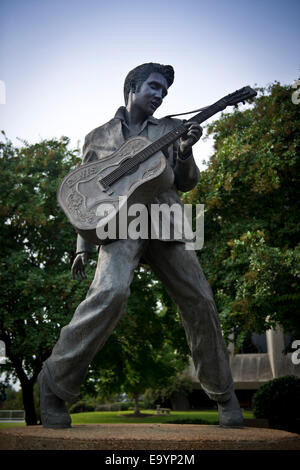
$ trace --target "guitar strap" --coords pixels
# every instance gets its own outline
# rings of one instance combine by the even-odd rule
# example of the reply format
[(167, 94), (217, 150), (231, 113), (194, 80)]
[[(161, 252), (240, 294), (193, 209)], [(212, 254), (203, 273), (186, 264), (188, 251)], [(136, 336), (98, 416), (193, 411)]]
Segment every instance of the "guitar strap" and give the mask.
[(164, 116), (164, 118), (169, 118), (182, 115), (190, 114), (203, 111), (209, 107), (210, 106), (204, 106), (206, 107), (199, 108), (199, 109), (187, 112), (175, 114)]

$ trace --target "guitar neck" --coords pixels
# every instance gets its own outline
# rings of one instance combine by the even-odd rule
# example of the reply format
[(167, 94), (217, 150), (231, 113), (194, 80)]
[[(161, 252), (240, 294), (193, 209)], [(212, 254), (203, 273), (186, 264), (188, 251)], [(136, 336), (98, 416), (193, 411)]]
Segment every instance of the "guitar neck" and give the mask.
[[(143, 161), (153, 154), (167, 147), (177, 140), (181, 136), (186, 133), (187, 130), (185, 124), (180, 124), (180, 125), (147, 147), (137, 155), (139, 159), (137, 163)], [(223, 100), (220, 100), (215, 103), (196, 115), (189, 119), (187, 122), (197, 122), (200, 124), (205, 121), (218, 112), (226, 108)]]
[[(184, 124), (180, 124), (180, 125), (139, 152), (133, 157), (111, 173), (105, 177), (101, 181), (104, 186), (108, 186), (112, 184), (137, 165), (147, 159), (155, 153), (165, 148), (166, 148), (188, 131)], [(197, 122), (200, 124), (218, 112), (226, 108), (223, 98), (201, 112), (191, 118), (186, 122)]]

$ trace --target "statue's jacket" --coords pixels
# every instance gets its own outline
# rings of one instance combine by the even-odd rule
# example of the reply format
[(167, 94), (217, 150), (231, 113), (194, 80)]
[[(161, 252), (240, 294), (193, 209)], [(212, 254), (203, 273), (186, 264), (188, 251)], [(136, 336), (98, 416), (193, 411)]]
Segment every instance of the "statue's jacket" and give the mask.
[[(82, 164), (89, 163), (110, 155), (119, 149), (122, 144), (130, 137), (129, 130), (126, 124), (125, 117), (125, 107), (120, 107), (112, 120), (101, 126), (94, 129), (86, 136), (83, 148)], [(192, 152), (185, 159), (181, 158), (178, 140), (163, 151), (174, 173), (174, 184), (169, 190), (160, 194), (152, 200), (150, 204), (166, 204), (171, 207), (174, 203), (178, 204), (183, 208), (183, 203), (177, 191), (186, 192), (194, 188), (200, 178), (200, 172), (195, 162)], [(139, 134), (154, 142), (182, 123), (181, 119), (167, 118), (157, 119), (151, 116), (144, 122)], [(78, 234), (77, 245), (77, 252), (88, 251), (92, 251), (92, 245), (84, 240)], [(170, 234), (172, 239), (174, 224), (174, 215), (171, 211), (170, 216)], [(165, 240), (159, 232), (158, 239)], [(177, 241), (185, 241), (184, 236), (182, 239)]]

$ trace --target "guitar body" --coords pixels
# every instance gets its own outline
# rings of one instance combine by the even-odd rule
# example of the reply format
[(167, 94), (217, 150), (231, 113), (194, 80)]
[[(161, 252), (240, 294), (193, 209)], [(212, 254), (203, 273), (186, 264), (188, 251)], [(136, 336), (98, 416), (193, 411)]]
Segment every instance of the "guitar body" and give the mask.
[(149, 140), (140, 136), (129, 138), (116, 152), (111, 155), (88, 164), (83, 165), (69, 173), (62, 182), (58, 190), (57, 196), (59, 204), (78, 233), (89, 242), (99, 245), (107, 243), (115, 239), (100, 239), (96, 233), (105, 229), (114, 218), (118, 227), (118, 216), (122, 207), (129, 207), (133, 204), (138, 203), (147, 204), (157, 195), (167, 190), (172, 186), (174, 179), (173, 171), (164, 155), (161, 151), (153, 154), (146, 160), (137, 165), (121, 178), (109, 185), (103, 185), (102, 180), (121, 166), (127, 163), (139, 152), (151, 144)]

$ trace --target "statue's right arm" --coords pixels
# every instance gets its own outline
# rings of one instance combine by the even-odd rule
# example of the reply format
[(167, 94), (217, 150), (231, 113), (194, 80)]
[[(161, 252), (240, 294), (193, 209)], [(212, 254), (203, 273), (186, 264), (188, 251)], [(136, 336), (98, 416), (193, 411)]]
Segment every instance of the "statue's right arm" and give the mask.
[(98, 160), (97, 153), (96, 155), (95, 149), (94, 151), (92, 147), (93, 141), (93, 131), (85, 137), (85, 141), (83, 146), (82, 155), (82, 164), (87, 164)]

